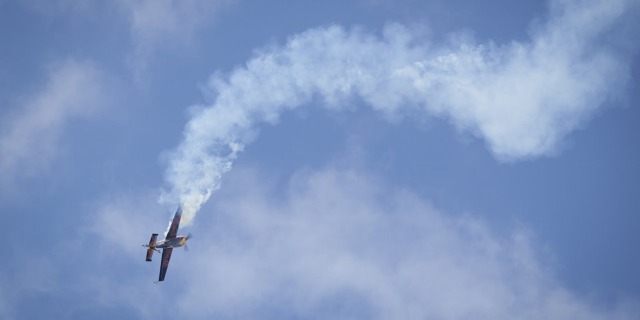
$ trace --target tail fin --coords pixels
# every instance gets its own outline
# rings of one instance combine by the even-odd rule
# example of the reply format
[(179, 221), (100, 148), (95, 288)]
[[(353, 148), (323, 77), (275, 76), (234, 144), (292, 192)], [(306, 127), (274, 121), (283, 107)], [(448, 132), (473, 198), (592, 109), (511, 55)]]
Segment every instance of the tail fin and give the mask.
[(146, 261), (152, 261), (152, 258), (155, 247), (156, 239), (158, 235), (158, 234), (153, 233), (151, 237), (149, 243), (147, 247), (150, 248), (147, 250), (146, 257)]

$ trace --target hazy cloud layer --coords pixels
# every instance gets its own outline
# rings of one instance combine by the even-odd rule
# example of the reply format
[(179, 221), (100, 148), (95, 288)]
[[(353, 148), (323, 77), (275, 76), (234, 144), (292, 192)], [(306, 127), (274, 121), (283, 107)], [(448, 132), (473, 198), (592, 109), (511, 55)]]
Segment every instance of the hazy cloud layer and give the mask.
[(104, 77), (95, 65), (89, 63), (69, 60), (51, 68), (42, 87), (19, 103), (16, 107), (11, 106), (8, 111), (3, 113), (2, 125), (0, 129), (0, 173), (6, 178), (15, 175), (32, 174), (47, 167), (55, 156), (58, 149), (60, 136), (71, 120), (93, 115), (105, 102), (106, 96), (104, 92)]
[(513, 160), (539, 156), (554, 152), (565, 136), (574, 130), (624, 84), (628, 76), (627, 57), (604, 44), (603, 37), (612, 32), (626, 10), (637, 10), (636, 2), (622, 0), (609, 1), (553, 1), (549, 20), (533, 30), (530, 42), (499, 44), (490, 43), (479, 44), (460, 35), (446, 45), (432, 44), (419, 33), (399, 25), (388, 26), (381, 37), (357, 29), (347, 30), (337, 26), (313, 29), (290, 37), (285, 45), (262, 49), (243, 66), (226, 75), (217, 74), (210, 79), (209, 88), (215, 97), (213, 104), (196, 108), (184, 132), (184, 140), (177, 149), (166, 173), (166, 179), (170, 187), (169, 201), (186, 203), (185, 223), (189, 223), (199, 207), (219, 185), (221, 175), (228, 171), (239, 151), (254, 138), (257, 126), (264, 122), (275, 123), (282, 112), (315, 102), (336, 110), (352, 108), (355, 97), (393, 119), (422, 112), (446, 119), (462, 131), (471, 133), (485, 140), (489, 148), (500, 160)]
[(158, 0), (145, 0), (141, 1), (119, 1), (128, 19), (134, 48), (131, 57), (131, 62), (137, 76), (147, 68), (148, 61), (157, 51), (169, 48), (173, 49), (189, 44), (193, 39), (197, 31), (212, 22), (221, 7), (233, 1), (231, 0), (192, 0), (180, 1)]
[[(157, 263), (153, 264), (146, 275), (136, 270), (140, 280), (109, 283), (109, 271), (90, 277), (105, 287), (95, 289), (106, 292), (121, 292), (122, 296), (105, 296), (107, 303), (132, 307), (147, 317), (176, 314), (199, 319), (215, 317), (221, 319), (241, 318), (268, 319), (281, 318), (451, 319), (634, 319), (633, 303), (606, 306), (599, 301), (585, 299), (564, 288), (538, 255), (534, 238), (526, 231), (515, 229), (497, 234), (472, 215), (459, 216), (443, 214), (412, 193), (365, 176), (356, 171), (330, 169), (299, 173), (291, 179), (287, 194), (281, 199), (273, 198), (274, 190), (262, 181), (269, 181), (253, 171), (236, 172), (212, 209), (216, 217), (193, 239), (191, 252), (175, 251), (165, 286), (180, 293), (158, 302), (149, 298), (157, 296), (156, 288), (142, 280), (152, 281), (157, 276)], [(126, 241), (103, 233), (98, 238), (102, 255), (118, 252), (130, 253)], [(143, 250), (128, 258), (140, 262)], [(154, 305), (168, 303), (165, 310), (154, 310)], [(109, 213), (104, 219), (118, 219)]]
[(49, 1), (27, 0), (18, 0), (14, 1), (20, 4), (25, 8), (33, 11), (47, 17), (59, 15), (76, 14), (82, 14), (87, 15), (92, 14), (88, 11), (95, 5), (96, 1), (77, 0), (63, 0)]

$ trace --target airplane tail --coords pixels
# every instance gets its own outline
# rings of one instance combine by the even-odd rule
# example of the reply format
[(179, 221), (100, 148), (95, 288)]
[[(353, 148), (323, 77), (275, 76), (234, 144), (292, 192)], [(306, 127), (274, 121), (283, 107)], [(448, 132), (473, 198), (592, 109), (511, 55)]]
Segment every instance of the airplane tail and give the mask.
[(148, 245), (145, 246), (148, 247), (146, 255), (146, 261), (152, 261), (153, 252), (155, 251), (155, 247), (156, 239), (158, 235), (158, 234), (153, 233), (151, 237)]

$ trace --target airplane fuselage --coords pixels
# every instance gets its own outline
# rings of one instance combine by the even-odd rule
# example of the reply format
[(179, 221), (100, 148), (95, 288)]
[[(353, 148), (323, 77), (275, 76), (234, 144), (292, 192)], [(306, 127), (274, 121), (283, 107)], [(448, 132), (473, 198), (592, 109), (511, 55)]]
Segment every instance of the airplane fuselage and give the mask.
[(189, 238), (186, 236), (177, 236), (177, 237), (169, 239), (161, 240), (156, 242), (154, 247), (157, 249), (175, 248), (184, 246)]
[(148, 244), (142, 246), (149, 248), (146, 251), (146, 261), (152, 261), (153, 252), (161, 253), (159, 249), (162, 249), (162, 256), (159, 275), (158, 282), (164, 281), (165, 276), (168, 268), (170, 259), (174, 248), (183, 247), (188, 250), (186, 243), (191, 238), (190, 234), (186, 236), (178, 236), (177, 234), (182, 214), (182, 206), (180, 205), (177, 210), (165, 235), (165, 240), (156, 241), (159, 234), (155, 233), (152, 234)]

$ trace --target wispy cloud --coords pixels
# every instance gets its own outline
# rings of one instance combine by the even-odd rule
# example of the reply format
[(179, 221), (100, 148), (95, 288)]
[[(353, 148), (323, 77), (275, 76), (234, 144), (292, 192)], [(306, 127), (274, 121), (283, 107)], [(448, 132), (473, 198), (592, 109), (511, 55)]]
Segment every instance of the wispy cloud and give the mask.
[(261, 50), (243, 66), (226, 75), (217, 74), (211, 78), (208, 87), (216, 98), (213, 104), (196, 108), (184, 132), (184, 139), (175, 152), (165, 176), (171, 190), (167, 197), (172, 201), (186, 203), (185, 221), (189, 222), (199, 207), (219, 185), (221, 175), (229, 170), (239, 151), (254, 138), (259, 123), (276, 123), (282, 112), (316, 102), (336, 110), (351, 108), (356, 97), (388, 117), (399, 118), (417, 113), (422, 113), (446, 119), (462, 131), (484, 139), (495, 156), (506, 161), (536, 157), (553, 153), (565, 137), (622, 88), (628, 77), (628, 52), (621, 52), (602, 41), (608, 35), (620, 31), (617, 37), (627, 38), (632, 36), (614, 28), (628, 10), (638, 10), (633, 1), (616, 0), (612, 1), (553, 1), (549, 19), (532, 32), (530, 41), (502, 44), (488, 43), (480, 44), (462, 36), (453, 37), (451, 43), (441, 45), (429, 43), (421, 34), (399, 25), (387, 26), (381, 38), (356, 28), (349, 31), (337, 26), (313, 29), (290, 37), (285, 45), (269, 47)]
[(235, 171), (215, 204), (207, 208), (217, 214), (201, 227), (190, 252), (175, 252), (163, 291), (152, 283), (158, 273), (158, 263), (143, 262), (144, 250), (138, 245), (148, 239), (138, 236), (164, 227), (164, 223), (141, 212), (159, 210), (150, 194), (137, 200), (125, 197), (110, 200), (101, 205), (81, 247), (67, 252), (72, 256), (81, 254), (89, 266), (68, 280), (67, 287), (72, 288), (82, 283), (82, 291), (67, 293), (93, 305), (95, 309), (110, 308), (134, 311), (142, 318), (179, 315), (191, 318), (246, 318), (262, 319), (285, 318), (450, 319), (633, 319), (639, 310), (636, 298), (605, 303), (574, 293), (562, 284), (539, 251), (535, 235), (521, 227), (497, 232), (473, 215), (454, 215), (442, 213), (411, 192), (351, 169), (326, 168), (294, 174), (283, 197), (273, 198), (274, 191), (262, 174), (253, 170)]
[[(69, 319), (81, 317), (104, 318), (104, 314), (116, 306), (135, 304), (145, 305), (146, 310), (140, 309), (136, 317), (151, 318), (150, 313), (156, 317), (162, 315), (155, 312), (159, 304), (165, 304), (164, 296), (151, 281), (157, 276), (158, 265), (145, 262), (140, 256), (146, 249), (140, 246), (147, 241), (151, 232), (164, 228), (164, 221), (157, 219), (157, 213), (164, 209), (156, 202), (157, 192), (140, 191), (125, 195), (113, 196), (86, 204), (80, 212), (68, 211), (63, 219), (78, 222), (65, 229), (64, 237), (42, 237), (38, 234), (28, 235), (39, 239), (40, 243), (30, 247), (19, 241), (10, 242), (6, 262), (0, 275), (0, 316), (4, 319), (20, 319), (43, 318)], [(120, 315), (131, 317), (132, 310), (128, 309)], [(30, 308), (35, 302), (42, 303), (39, 308)]]
[[(35, 255), (33, 250), (27, 250), (17, 241), (5, 244), (6, 251), (5, 255), (6, 259), (0, 277), (0, 316), (4, 319), (20, 319), (32, 317), (37, 313), (40, 318), (50, 310), (33, 310), (26, 312), (24, 307), (30, 301), (53, 296), (66, 286), (59, 279), (62, 267), (59, 262), (69, 255), (68, 246), (60, 246), (60, 242), (49, 241), (49, 246), (40, 246)], [(51, 254), (51, 247), (56, 247), (55, 254)], [(29, 312), (30, 316), (24, 316)]]
[(0, 132), (0, 172), (5, 180), (12, 176), (37, 173), (46, 168), (55, 157), (60, 145), (60, 137), (66, 126), (71, 120), (93, 115), (106, 100), (104, 93), (104, 77), (97, 67), (91, 63), (68, 60), (51, 68), (44, 85), (37, 91), (16, 106), (11, 106), (3, 116)]
[[(3, 285), (1, 286), (0, 287), (0, 315), (4, 318), (10, 318), (10, 314), (12, 313), (11, 305), (9, 302), (9, 298), (5, 292), (5, 288), (4, 285)], [(3, 284), (8, 282), (4, 281), (3, 280)], [(0, 2), (0, 6), (2, 4), (1, 0)]]
[(47, 2), (32, 0), (18, 0), (19, 3), (26, 8), (42, 15), (46, 17), (71, 14), (90, 14), (89, 11), (93, 7), (96, 2), (94, 1), (70, 0), (47, 1)]
[(161, 50), (169, 48), (174, 50), (189, 45), (199, 30), (214, 21), (219, 9), (233, 0), (189, 0), (185, 1), (153, 0), (144, 0), (142, 1), (120, 1), (120, 4), (128, 18), (132, 40), (134, 49), (130, 59), (137, 76), (146, 71), (148, 60), (153, 59), (154, 54)]
[[(91, 218), (95, 219), (86, 232), (97, 235), (103, 240), (105, 254), (127, 254), (133, 257), (139, 257), (140, 245), (148, 242), (148, 238), (153, 232), (158, 233), (164, 226), (158, 216), (165, 211), (167, 220), (172, 218), (171, 213), (157, 203), (157, 192), (146, 191), (148, 192), (134, 192), (130, 195), (113, 196), (102, 200), (93, 206), (96, 214)], [(146, 239), (139, 237), (145, 235)]]
[[(134, 286), (128, 281), (106, 281), (100, 290), (124, 294), (104, 296), (112, 304), (134, 308), (144, 315), (161, 301), (171, 305), (147, 316), (179, 314), (191, 318), (252, 318), (257, 319), (294, 318), (441, 319), (633, 319), (638, 311), (634, 300), (604, 304), (579, 295), (565, 288), (539, 254), (535, 236), (523, 229), (495, 232), (474, 216), (443, 214), (413, 193), (364, 175), (355, 169), (328, 169), (294, 174), (285, 197), (274, 199), (274, 192), (259, 173), (249, 170), (235, 172), (216, 203), (208, 208), (216, 213), (209, 226), (202, 226), (189, 253), (175, 252), (169, 272), (171, 278), (162, 285), (181, 294), (160, 297), (152, 285), (133, 280)], [(93, 278), (121, 277), (117, 272), (94, 272)], [(99, 236), (94, 242), (116, 244), (109, 239)], [(153, 264), (149, 277), (156, 276), (158, 265)], [(142, 262), (143, 252), (141, 247), (137, 258)], [(144, 298), (153, 294), (157, 300)]]

